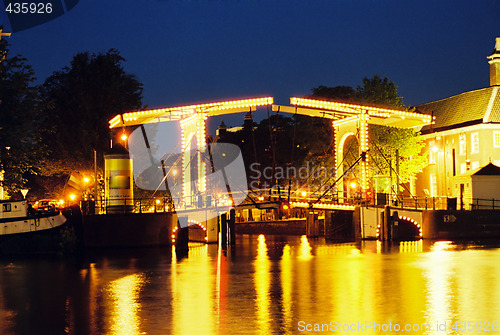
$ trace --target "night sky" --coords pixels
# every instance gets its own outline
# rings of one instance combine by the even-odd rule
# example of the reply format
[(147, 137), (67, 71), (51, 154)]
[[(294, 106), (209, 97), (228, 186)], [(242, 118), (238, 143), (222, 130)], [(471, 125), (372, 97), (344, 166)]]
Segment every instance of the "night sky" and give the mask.
[[(203, 102), (272, 95), (278, 104), (289, 104), (289, 97), (310, 94), (310, 89), (319, 85), (334, 86), (341, 85), (354, 86), (361, 85), (363, 77), (378, 74), (395, 82), (407, 106), (424, 103), (489, 85), (489, 69), (486, 57), (494, 49), (495, 37), (500, 36), (500, 0), (468, 1), (421, 1), (393, 0), (389, 1), (279, 0), (106, 0), (81, 0), (72, 10), (57, 19), (33, 28), (13, 34), (9, 40), (12, 54), (23, 54), (34, 68), (40, 83), (54, 71), (68, 65), (74, 54), (80, 51), (104, 52), (111, 48), (117, 48), (126, 59), (125, 70), (136, 75), (144, 85), (143, 103), (149, 107), (174, 106)], [(233, 126), (242, 124), (242, 117), (225, 118)], [(6, 16), (2, 11), (0, 21), (9, 32)]]

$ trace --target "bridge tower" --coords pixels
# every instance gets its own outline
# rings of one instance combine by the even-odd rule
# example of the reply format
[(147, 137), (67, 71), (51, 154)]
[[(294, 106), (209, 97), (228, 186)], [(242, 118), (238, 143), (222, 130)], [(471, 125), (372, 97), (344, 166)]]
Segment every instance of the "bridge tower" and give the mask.
[(117, 115), (109, 121), (111, 129), (116, 128), (141, 125), (152, 123), (176, 121), (180, 123), (182, 152), (182, 193), (183, 203), (188, 207), (194, 207), (196, 196), (207, 193), (207, 163), (201, 158), (207, 148), (206, 139), (206, 126), (205, 122), (208, 117), (213, 116), (229, 114), (255, 111), (258, 106), (263, 106), (270, 105), (274, 102), (272, 97), (259, 98), (229, 101), (225, 101), (194, 105), (147, 110), (131, 112)]

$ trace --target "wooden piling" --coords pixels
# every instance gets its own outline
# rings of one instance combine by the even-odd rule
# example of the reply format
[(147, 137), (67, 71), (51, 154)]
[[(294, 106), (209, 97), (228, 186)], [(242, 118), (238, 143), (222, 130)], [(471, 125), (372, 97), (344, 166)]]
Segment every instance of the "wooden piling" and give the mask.
[(221, 213), (220, 218), (219, 222), (220, 226), (219, 232), (220, 230), (221, 245), (223, 250), (225, 250), (227, 249), (228, 239), (228, 231), (227, 216), (226, 214), (222, 214)]
[(235, 217), (236, 217), (235, 213), (235, 209), (234, 208), (230, 210), (230, 215), (228, 225), (229, 235), (229, 239), (230, 245), (235, 245), (236, 238), (235, 235), (236, 235), (235, 228)]

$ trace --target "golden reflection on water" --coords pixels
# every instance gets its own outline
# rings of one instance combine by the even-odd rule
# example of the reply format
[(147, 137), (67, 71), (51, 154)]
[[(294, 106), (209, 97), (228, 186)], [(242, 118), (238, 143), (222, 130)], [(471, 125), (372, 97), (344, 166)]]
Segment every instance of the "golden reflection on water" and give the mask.
[[(40, 277), (46, 273), (35, 267), (26, 273), (13, 269), (0, 268), (0, 333), (22, 333), (22, 322), (33, 322), (42, 308), (54, 310), (51, 304), (64, 303), (67, 307), (54, 309), (66, 313), (67, 333), (114, 334), (285, 334), (308, 333), (298, 331), (298, 322), (329, 324), (333, 321), (346, 323), (369, 322), (400, 324), (430, 324), (433, 328), (433, 332), (417, 331), (407, 333), (414, 334), (463, 334), (464, 332), (452, 329), (453, 322), (470, 321), (500, 321), (500, 249), (459, 245), (448, 242), (409, 241), (398, 244), (381, 244), (375, 241), (329, 244), (320, 239), (301, 237), (276, 237), (260, 235), (239, 237), (238, 244), (233, 250), (223, 251), (215, 245), (191, 245), (189, 257), (183, 259), (171, 258), (169, 253), (159, 261), (148, 257), (120, 258), (107, 257), (91, 263), (74, 277), (66, 278), (65, 273), (32, 282), (37, 284), (30, 289), (26, 278), (32, 278), (34, 272)], [(62, 299), (31, 299), (28, 306), (25, 301), (33, 294), (43, 291), (43, 281), (60, 288)], [(435, 332), (436, 322), (447, 323), (447, 332)], [(372, 329), (361, 332), (343, 332), (348, 333), (372, 334), (380, 333)], [(54, 328), (50, 333), (63, 333), (66, 328)], [(38, 324), (49, 324), (38, 320)]]
[(99, 280), (98, 271), (95, 266), (95, 263), (90, 263), (89, 268), (86, 273), (84, 269), (82, 272), (82, 276), (85, 275), (88, 279), (89, 284), (88, 288), (89, 310), (89, 328), (93, 333), (97, 332), (97, 326), (96, 322), (97, 318), (96, 315), (98, 308), (99, 284), (100, 286)]
[(116, 280), (113, 280), (110, 284), (110, 291), (112, 298), (114, 301), (111, 322), (111, 330), (112, 334), (128, 334), (132, 335), (141, 334), (140, 327), (140, 320), (138, 314), (141, 308), (141, 304), (139, 300), (139, 293), (142, 287), (145, 283), (145, 274), (137, 273), (135, 274), (131, 274)]
[(453, 270), (453, 253), (448, 250), (451, 246), (451, 242), (445, 241), (438, 241), (431, 248), (431, 252), (424, 254), (423, 261), (423, 274), (426, 280), (427, 303), (425, 311), (426, 323), (432, 324), (436, 322), (453, 319), (452, 303), (453, 297), (452, 287), (451, 289)]
[(256, 299), (255, 304), (256, 306), (257, 322), (258, 329), (260, 334), (266, 334), (271, 333), (270, 321), (270, 309), (271, 301), (270, 292), (271, 274), (270, 270), (271, 266), (271, 262), (268, 258), (266, 240), (264, 235), (258, 235), (257, 255), (254, 263), (255, 273), (254, 278)]
[(414, 241), (401, 241), (399, 245), (399, 253), (419, 253), (423, 251), (423, 242), (420, 238), (420, 240)]
[(206, 255), (207, 245), (196, 249), (195, 251), (186, 258), (171, 264), (170, 284), (171, 290), (171, 314), (167, 316), (172, 325), (173, 330), (172, 334), (217, 334), (218, 321), (216, 317), (220, 307), (218, 294), (217, 275), (214, 262), (202, 255)]
[(293, 263), (292, 259), (291, 250), (290, 246), (288, 244), (283, 247), (283, 253), (282, 257), (280, 261), (280, 267), (281, 271), (280, 276), (281, 281), (282, 297), (282, 302), (283, 323), (284, 333), (291, 333), (293, 325), (292, 324), (292, 292), (293, 288), (292, 284), (293, 280), (292, 263)]
[(311, 250), (312, 248), (309, 243), (308, 239), (307, 239), (306, 235), (302, 235), (300, 241), (300, 252), (299, 259), (306, 260), (308, 260), (312, 258)]

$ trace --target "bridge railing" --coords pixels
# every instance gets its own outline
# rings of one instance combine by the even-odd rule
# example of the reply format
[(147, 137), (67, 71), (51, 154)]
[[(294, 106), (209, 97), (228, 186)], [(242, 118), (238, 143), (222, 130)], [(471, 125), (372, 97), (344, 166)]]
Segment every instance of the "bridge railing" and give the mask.
[(430, 210), (443, 210), (449, 208), (449, 199), (451, 198), (441, 196), (439, 197), (403, 197), (398, 201), (396, 200), (394, 205), (399, 207), (411, 209)]
[(495, 198), (487, 199), (475, 198), (469, 203), (468, 204), (471, 210), (500, 210), (500, 199), (493, 199)]

